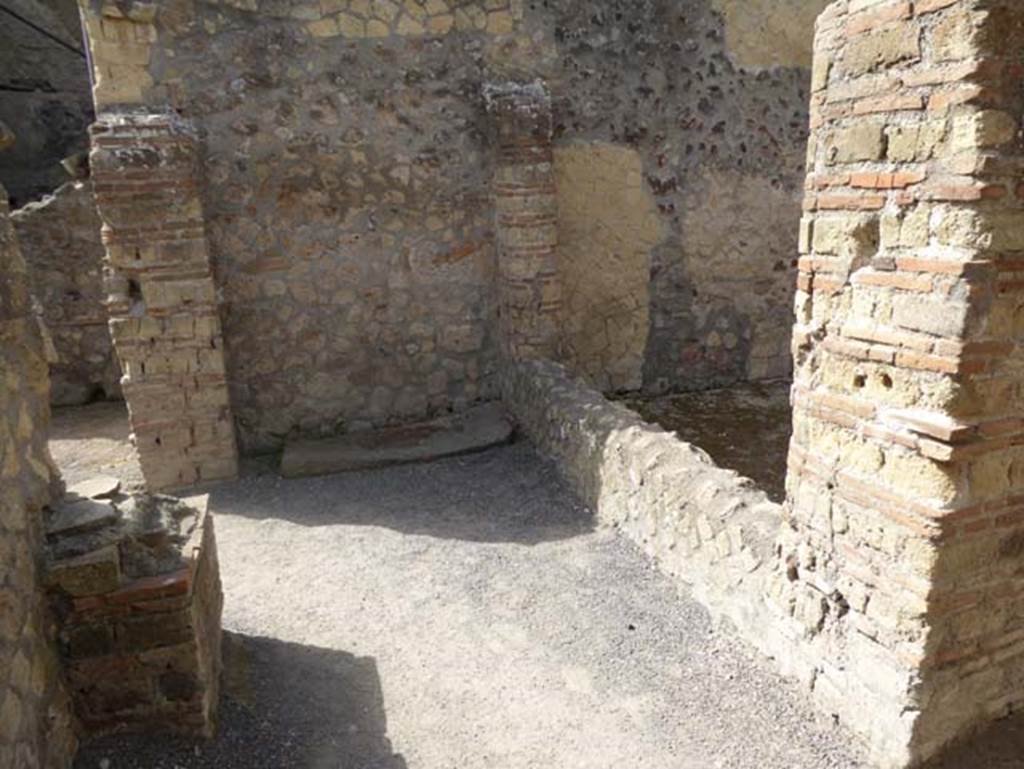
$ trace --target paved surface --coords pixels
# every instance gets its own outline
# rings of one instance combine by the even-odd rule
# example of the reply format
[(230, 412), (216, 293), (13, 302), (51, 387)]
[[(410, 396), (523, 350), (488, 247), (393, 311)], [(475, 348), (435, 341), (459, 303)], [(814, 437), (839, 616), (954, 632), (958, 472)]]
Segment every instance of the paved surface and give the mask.
[(220, 487), (212, 493), (226, 599), (227, 687), (219, 739), (201, 744), (166, 738), (109, 738), (83, 750), (76, 766), (151, 769), (311, 767), (409, 769), (813, 769), (863, 766), (843, 733), (803, 706), (802, 696), (729, 636), (713, 631), (706, 612), (651, 568), (643, 556), (615, 534), (596, 531), (549, 466), (523, 444), (462, 458), (316, 479), (286, 480), (267, 474)]

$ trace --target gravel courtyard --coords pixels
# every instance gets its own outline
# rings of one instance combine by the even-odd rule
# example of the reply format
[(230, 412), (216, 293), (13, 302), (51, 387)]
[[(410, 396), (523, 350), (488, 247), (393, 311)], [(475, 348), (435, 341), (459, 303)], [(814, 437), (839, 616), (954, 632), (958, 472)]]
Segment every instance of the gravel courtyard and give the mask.
[(651, 568), (647, 559), (612, 532), (596, 530), (548, 464), (522, 443), (474, 456), (377, 471), (289, 482), (265, 473), (219, 487), (212, 493), (225, 594), (226, 686), (217, 741), (195, 744), (172, 738), (107, 738), (81, 751), (78, 768), (153, 769), (310, 767), (316, 769), (519, 769), (708, 769), (842, 768), (864, 766), (842, 732), (803, 705), (801, 694), (726, 634), (714, 631), (706, 612)]

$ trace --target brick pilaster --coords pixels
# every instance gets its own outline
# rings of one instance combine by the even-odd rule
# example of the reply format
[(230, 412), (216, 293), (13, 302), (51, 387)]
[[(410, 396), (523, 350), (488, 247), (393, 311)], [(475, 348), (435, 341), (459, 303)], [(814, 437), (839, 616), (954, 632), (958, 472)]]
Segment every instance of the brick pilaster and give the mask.
[(486, 96), (497, 136), (498, 159), (493, 184), (497, 219), (499, 320), (504, 353), (514, 358), (555, 357), (558, 349), (558, 318), (561, 302), (561, 291), (557, 271), (557, 209), (552, 149), (552, 119), (550, 95), (540, 82), (523, 85), (515, 84), (488, 87)]
[(197, 142), (189, 127), (171, 114), (130, 113), (101, 115), (92, 129), (91, 163), (106, 252), (111, 332), (124, 375), (122, 382), (144, 476), (150, 489), (162, 489), (235, 476), (237, 469), (237, 453), (225, 371), (222, 334), (199, 194)]
[(822, 651), (817, 686), (835, 690), (837, 706), (867, 738), (886, 766), (904, 766), (928, 756), (985, 722), (1024, 705), (1024, 514), (1024, 400), (1020, 398), (1024, 304), (1024, 211), (1020, 130), (1024, 8), (1009, 0), (841, 0), (819, 19), (812, 93), (812, 125), (795, 334), (794, 436), (789, 457), (788, 503), (791, 532), (786, 548), (793, 588), (791, 611), (814, 605), (807, 631)]

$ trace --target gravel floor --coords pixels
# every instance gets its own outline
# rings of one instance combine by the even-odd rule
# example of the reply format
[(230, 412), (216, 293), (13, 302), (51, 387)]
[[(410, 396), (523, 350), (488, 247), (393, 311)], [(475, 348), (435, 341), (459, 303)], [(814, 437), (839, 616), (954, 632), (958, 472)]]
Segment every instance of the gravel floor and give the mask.
[(141, 487), (143, 482), (136, 452), (129, 439), (130, 431), (126, 406), (123, 401), (100, 401), (83, 406), (54, 408), (52, 413), (49, 445), (52, 456), (59, 467), (65, 483), (70, 486), (98, 475), (119, 477), (126, 488)]
[(520, 444), (477, 455), (430, 464), (317, 479), (286, 481), (268, 474), (218, 487), (212, 495), (226, 599), (227, 671), (220, 737), (200, 745), (173, 738), (108, 737), (81, 751), (78, 769), (312, 768), (379, 769), (816, 769), (866, 766), (844, 733), (806, 707), (801, 694), (727, 634), (715, 632), (705, 611), (649, 566), (642, 555), (614, 533), (594, 530), (588, 515), (528, 446)]

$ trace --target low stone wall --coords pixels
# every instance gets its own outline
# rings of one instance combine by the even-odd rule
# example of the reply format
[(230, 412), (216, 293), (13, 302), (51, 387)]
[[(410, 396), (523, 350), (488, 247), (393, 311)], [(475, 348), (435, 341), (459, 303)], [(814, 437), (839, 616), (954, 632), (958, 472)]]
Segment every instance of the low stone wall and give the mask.
[(52, 634), (52, 624), (43, 601), (37, 567), (41, 538), (41, 511), (60, 482), (45, 446), (49, 417), (47, 364), (38, 322), (31, 310), (27, 275), (8, 216), (6, 192), (0, 186), (0, 766), (60, 769), (69, 765), (75, 746), (67, 695), (61, 685)]
[(766, 576), (775, 560), (773, 549), (782, 519), (781, 507), (737, 473), (717, 467), (707, 454), (659, 427), (645, 422), (628, 408), (611, 402), (580, 380), (573, 379), (562, 366), (546, 361), (529, 361), (507, 366), (502, 374), (503, 396), (523, 432), (546, 454), (553, 457), (573, 488), (602, 524), (620, 529), (656, 560), (664, 571), (689, 583), (698, 599), (716, 613), (728, 617), (741, 627), (755, 626), (767, 609), (762, 596)]
[(183, 502), (169, 496), (116, 496), (110, 500), (70, 496), (54, 508), (47, 526), (49, 564), (47, 578), (51, 599), (60, 618), (60, 650), (76, 714), (87, 733), (95, 734), (115, 730), (166, 730), (212, 736), (219, 691), (222, 598), (212, 516), (208, 513), (205, 496)]
[(602, 525), (616, 527), (633, 540), (664, 572), (685, 582), (712, 614), (735, 625), (737, 634), (773, 660), (781, 672), (800, 681), (819, 710), (829, 713), (865, 742), (877, 767), (892, 769), (914, 766), (921, 756), (914, 742), (917, 714), (904, 712), (904, 700), (892, 694), (894, 675), (872, 640), (861, 633), (874, 593), (869, 589), (856, 601), (846, 599), (833, 582), (816, 577), (812, 552), (802, 544), (790, 513), (736, 473), (717, 467), (705, 453), (608, 399), (558, 365), (544, 360), (508, 364), (500, 374), (504, 400), (524, 434), (557, 463), (561, 472)]
[(105, 305), (102, 264), (105, 253), (100, 233), (101, 223), (97, 213), (91, 182), (79, 181), (65, 184), (38, 202), (31, 203), (12, 213), (12, 219), (27, 266), (33, 295), (41, 303), (44, 320), (52, 338), (58, 359), (51, 367), (51, 402), (55, 405), (75, 405), (85, 403), (96, 397), (119, 398), (121, 372), (113, 350)]

